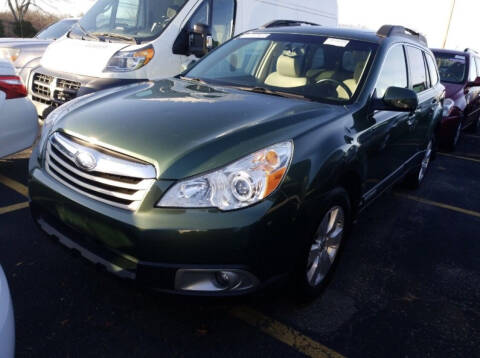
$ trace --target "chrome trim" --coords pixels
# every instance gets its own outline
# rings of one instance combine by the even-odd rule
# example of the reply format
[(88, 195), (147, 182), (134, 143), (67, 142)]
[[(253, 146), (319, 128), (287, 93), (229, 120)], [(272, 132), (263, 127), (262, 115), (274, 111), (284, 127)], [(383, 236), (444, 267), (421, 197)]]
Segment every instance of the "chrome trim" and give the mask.
[[(49, 139), (46, 146), (45, 167), (49, 175), (67, 187), (87, 197), (121, 209), (133, 211), (138, 210), (145, 197), (155, 181), (156, 171), (152, 165), (127, 160), (103, 152), (104, 149), (82, 144), (59, 133), (54, 133)], [(86, 171), (76, 165), (74, 156), (81, 151), (91, 153), (97, 160), (98, 166), (92, 171)], [(102, 174), (119, 176), (118, 180), (103, 177)], [(138, 182), (129, 183), (121, 178), (137, 180)], [(58, 156), (54, 149), (60, 153)]]
[(75, 155), (79, 150), (91, 153), (96, 157), (97, 161), (96, 171), (108, 174), (117, 175), (135, 178), (150, 179), (156, 178), (156, 170), (152, 165), (133, 162), (107, 155), (90, 147), (79, 144), (69, 140), (65, 137), (57, 132), (51, 136), (50, 141), (55, 147), (63, 153), (75, 164)]

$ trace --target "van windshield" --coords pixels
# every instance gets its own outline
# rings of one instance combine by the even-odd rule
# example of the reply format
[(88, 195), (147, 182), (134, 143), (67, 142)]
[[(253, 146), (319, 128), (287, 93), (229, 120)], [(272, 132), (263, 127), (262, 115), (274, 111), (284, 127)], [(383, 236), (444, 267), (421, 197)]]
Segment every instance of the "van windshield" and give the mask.
[(139, 43), (153, 39), (159, 36), (163, 31), (176, 16), (188, 0), (98, 0), (95, 4), (84, 16), (80, 21), (79, 26), (75, 26), (70, 34), (71, 37), (80, 37), (86, 40), (125, 41), (133, 40)]
[(206, 57), (188, 72), (183, 74), (182, 78), (200, 80), (208, 83), (234, 87), (243, 90), (288, 97), (294, 97), (336, 104), (345, 104), (353, 101), (359, 92), (377, 47), (376, 44), (361, 41), (310, 35), (248, 33), (227, 43)]

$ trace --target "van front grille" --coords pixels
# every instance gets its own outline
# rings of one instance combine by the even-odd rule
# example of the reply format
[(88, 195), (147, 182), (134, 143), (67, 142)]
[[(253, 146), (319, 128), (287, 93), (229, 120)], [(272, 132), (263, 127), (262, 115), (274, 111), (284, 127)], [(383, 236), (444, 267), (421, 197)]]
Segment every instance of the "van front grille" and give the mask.
[(65, 79), (58, 78), (37, 72), (34, 74), (31, 87), (31, 92), (32, 100), (55, 108), (77, 97), (77, 93), (81, 86), (81, 82), (72, 81)]
[[(66, 186), (88, 197), (119, 208), (132, 211), (137, 211), (154, 182), (156, 174), (155, 168), (151, 165), (134, 159), (129, 160), (123, 155), (100, 148), (75, 138), (58, 133), (54, 133), (50, 138), (47, 145), (45, 166), (48, 173), (54, 178)], [(96, 166), (87, 169), (79, 159), (79, 153), (85, 154), (95, 162)]]

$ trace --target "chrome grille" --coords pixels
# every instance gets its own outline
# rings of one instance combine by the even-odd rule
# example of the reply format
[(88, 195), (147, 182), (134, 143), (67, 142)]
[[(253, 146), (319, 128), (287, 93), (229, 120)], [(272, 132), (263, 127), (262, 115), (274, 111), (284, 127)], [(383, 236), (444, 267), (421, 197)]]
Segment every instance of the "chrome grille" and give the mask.
[(31, 87), (31, 92), (32, 100), (50, 106), (57, 107), (75, 98), (81, 86), (81, 82), (72, 81), (65, 79), (57, 78), (37, 72), (34, 74)]
[[(78, 139), (61, 134), (57, 132), (50, 137), (47, 145), (45, 166), (48, 174), (64, 185), (88, 197), (122, 209), (134, 211), (138, 210), (147, 193), (153, 184), (156, 176), (156, 169), (151, 165), (109, 150), (91, 145)], [(78, 153), (87, 153), (95, 158), (96, 164), (95, 169), (87, 170), (78, 164)]]

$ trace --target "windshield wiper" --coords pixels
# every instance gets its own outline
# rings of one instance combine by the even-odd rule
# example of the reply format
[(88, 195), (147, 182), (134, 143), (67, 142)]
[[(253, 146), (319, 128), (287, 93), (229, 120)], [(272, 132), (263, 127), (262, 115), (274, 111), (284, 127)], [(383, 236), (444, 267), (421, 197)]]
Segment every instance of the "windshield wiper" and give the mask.
[[(84, 35), (85, 36), (89, 37), (98, 41), (100, 41), (100, 39), (96, 36), (93, 34), (89, 32), (78, 22), (77, 21), (76, 25), (81, 31), (83, 34), (82, 39), (84, 39)], [(72, 30), (70, 30), (68, 34), (68, 37), (70, 37)]]
[(99, 38), (109, 38), (122, 40), (132, 42), (136, 44), (139, 44), (139, 41), (134, 37), (120, 34), (114, 33), (107, 33), (109, 32), (101, 33), (96, 33), (98, 32), (91, 34)]
[(311, 100), (311, 99), (302, 95), (288, 92), (272, 90), (264, 87), (255, 86), (255, 87), (232, 86), (231, 86), (229, 86), (240, 90), (246, 91), (264, 94), (282, 97), (290, 98), (307, 100)]

